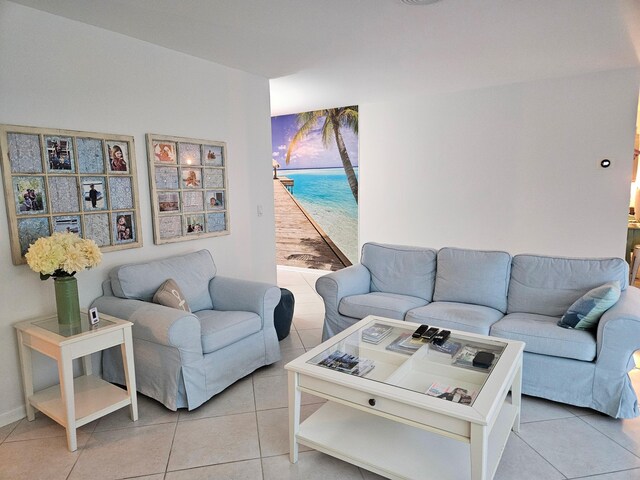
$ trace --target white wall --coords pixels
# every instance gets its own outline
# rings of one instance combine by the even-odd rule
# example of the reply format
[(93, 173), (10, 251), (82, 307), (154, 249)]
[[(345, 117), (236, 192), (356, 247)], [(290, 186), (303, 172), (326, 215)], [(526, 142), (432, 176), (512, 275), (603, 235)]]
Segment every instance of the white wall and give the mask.
[[(100, 284), (112, 266), (206, 248), (211, 250), (220, 274), (275, 282), (275, 239), (270, 155), (271, 149), (268, 80), (201, 60), (127, 37), (0, 0), (0, 123), (132, 135), (135, 140), (144, 248), (105, 253), (103, 263), (98, 268), (77, 274), (82, 307), (101, 294)], [(195, 241), (159, 246), (153, 244), (152, 226), (144, 133), (152, 133), (226, 141), (228, 146), (228, 182), (231, 211), (231, 235)], [(7, 221), (0, 221), (0, 373), (0, 425), (21, 417), (23, 405), (14, 322), (55, 311), (52, 281), (43, 282), (26, 265), (15, 266), (11, 263)], [(35, 366), (38, 384), (48, 384), (56, 379), (55, 367), (42, 357)], [(0, 212), (6, 211), (3, 191), (0, 197)], [(264, 215), (257, 217), (257, 205), (263, 206)]]
[[(621, 70), (575, 77), (504, 86), (435, 97), (425, 97), (397, 102), (360, 105), (360, 243), (375, 241), (435, 247), (450, 246), (485, 249), (503, 249), (513, 254), (526, 252), (570, 256), (625, 256), (628, 205), (639, 83), (637, 70)], [(613, 160), (613, 166), (605, 171), (597, 166), (603, 157)]]

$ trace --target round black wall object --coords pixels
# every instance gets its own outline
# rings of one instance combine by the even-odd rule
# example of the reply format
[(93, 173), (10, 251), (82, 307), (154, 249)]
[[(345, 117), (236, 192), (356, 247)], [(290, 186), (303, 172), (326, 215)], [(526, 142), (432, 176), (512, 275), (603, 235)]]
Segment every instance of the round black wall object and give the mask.
[(602, 161), (601, 159), (600, 166), (603, 168), (607, 168), (611, 166), (611, 160), (607, 159), (603, 159)]

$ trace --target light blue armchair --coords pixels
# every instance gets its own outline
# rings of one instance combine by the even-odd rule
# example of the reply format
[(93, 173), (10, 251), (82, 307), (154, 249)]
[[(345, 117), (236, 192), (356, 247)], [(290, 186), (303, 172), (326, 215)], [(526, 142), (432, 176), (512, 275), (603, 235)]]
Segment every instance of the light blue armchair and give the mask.
[[(274, 363), (280, 359), (280, 351), (273, 320), (274, 310), (280, 299), (280, 289), (274, 285), (217, 276), (215, 265), (208, 249), (145, 263), (123, 265), (112, 270), (103, 285), (103, 295), (92, 302), (98, 311), (133, 322), (134, 359), (138, 391), (161, 402), (169, 409), (186, 408), (193, 410), (227, 387), (260, 367)], [(153, 294), (169, 278), (175, 279), (193, 313), (152, 303)], [(114, 383), (125, 384), (120, 352), (111, 348), (103, 353), (103, 379)]]

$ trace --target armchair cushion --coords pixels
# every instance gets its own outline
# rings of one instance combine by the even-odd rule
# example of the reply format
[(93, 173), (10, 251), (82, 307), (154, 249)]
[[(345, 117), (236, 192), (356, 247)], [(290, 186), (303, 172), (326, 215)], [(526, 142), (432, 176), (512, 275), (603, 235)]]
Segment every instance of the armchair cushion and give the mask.
[(408, 312), (405, 321), (414, 322), (448, 329), (461, 330), (485, 335), (489, 335), (490, 327), (497, 321), (503, 317), (503, 313), (495, 309), (481, 305), (475, 305), (463, 303), (449, 302), (434, 302), (423, 307), (417, 308)]
[(596, 358), (596, 336), (591, 332), (580, 330), (560, 328), (557, 324), (558, 318), (542, 315), (522, 313), (507, 314), (502, 320), (495, 323), (491, 329), (491, 335), (508, 339), (517, 340), (525, 342), (525, 352), (579, 360), (590, 362)]
[(622, 292), (628, 287), (628, 265), (623, 259), (617, 258), (594, 259), (568, 258), (521, 254), (513, 257), (511, 277), (509, 287), (507, 313), (530, 313), (555, 317), (561, 317), (569, 308), (575, 300), (594, 288), (609, 282), (619, 280)]
[(370, 291), (392, 293), (420, 298), (428, 302), (432, 300), (436, 267), (436, 250), (427, 248), (391, 245), (385, 245), (374, 243), (367, 243), (363, 245), (361, 263), (370, 271), (371, 277)]
[(202, 335), (201, 333), (202, 349), (204, 354), (210, 353), (232, 344), (243, 338), (260, 331), (262, 326), (262, 319), (256, 314), (251, 312), (239, 311), (225, 311), (204, 310), (194, 313), (200, 319)]
[(178, 285), (173, 279), (169, 279), (163, 283), (154, 295), (152, 301), (154, 303), (169, 307), (179, 309), (187, 312), (191, 312), (190, 308), (185, 299), (185, 297)]
[(421, 298), (390, 293), (376, 292), (366, 294), (344, 297), (340, 302), (338, 310), (340, 314), (352, 318), (361, 319), (369, 315), (375, 315), (402, 320), (408, 310), (425, 305), (426, 301)]
[(150, 303), (156, 291), (166, 280), (173, 278), (179, 283), (183, 290), (186, 300), (193, 311), (212, 309), (212, 301), (209, 292), (209, 281), (216, 276), (216, 268), (210, 253), (208, 249), (164, 259), (134, 264), (126, 264), (112, 269), (109, 276), (113, 293), (116, 297), (142, 300)]
[(511, 257), (509, 253), (500, 251), (486, 251), (451, 248), (446, 247), (439, 250), (437, 258), (437, 273), (433, 298), (436, 301), (456, 302), (486, 306), (504, 313), (507, 307), (507, 293), (511, 264)]

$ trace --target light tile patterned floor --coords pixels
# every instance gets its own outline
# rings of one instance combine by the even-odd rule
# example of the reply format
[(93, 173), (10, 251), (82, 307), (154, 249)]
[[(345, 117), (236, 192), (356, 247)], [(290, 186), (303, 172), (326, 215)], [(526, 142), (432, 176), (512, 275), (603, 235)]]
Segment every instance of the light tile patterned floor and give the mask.
[[(72, 453), (67, 450), (64, 429), (40, 414), (34, 422), (22, 420), (0, 428), (0, 480), (39, 479), (113, 479), (132, 478), (154, 480), (234, 479), (253, 480), (309, 479), (374, 480), (382, 477), (307, 448), (302, 448), (298, 464), (290, 465), (288, 458), (288, 441), (286, 379), (284, 364), (320, 342), (324, 311), (322, 301), (314, 290), (315, 280), (323, 272), (279, 269), (278, 284), (294, 292), (296, 303), (294, 322), (289, 336), (281, 342), (282, 360), (275, 365), (263, 368), (235, 384), (193, 412), (171, 412), (156, 402), (143, 396), (139, 397), (139, 422), (129, 421), (127, 408), (80, 428), (78, 440), (79, 449)], [(520, 434), (512, 433), (495, 478), (499, 480), (547, 480), (585, 478), (593, 480), (640, 480), (640, 418), (632, 420), (615, 420), (592, 411), (530, 397), (524, 397)], [(322, 399), (304, 395), (302, 413), (303, 419), (321, 406)], [(640, 371), (635, 370), (632, 375), (636, 389), (640, 392)]]

